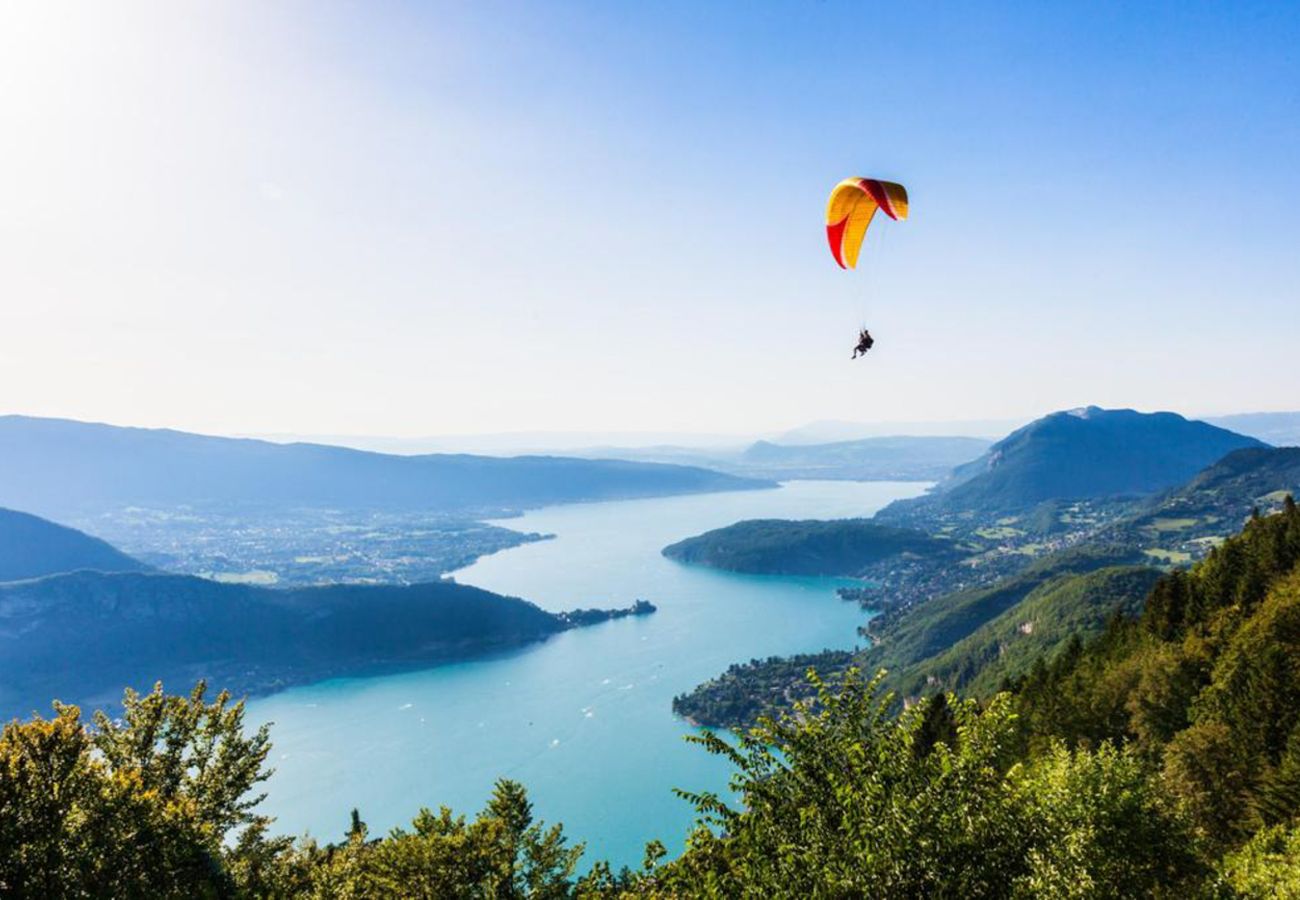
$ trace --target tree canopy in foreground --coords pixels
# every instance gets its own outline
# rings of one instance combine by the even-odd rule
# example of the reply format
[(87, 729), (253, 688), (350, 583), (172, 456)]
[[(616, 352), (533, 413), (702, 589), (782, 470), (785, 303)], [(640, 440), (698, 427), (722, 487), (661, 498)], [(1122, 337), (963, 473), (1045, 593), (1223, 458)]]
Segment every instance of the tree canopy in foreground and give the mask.
[(708, 793), (683, 793), (700, 817), (675, 860), (655, 841), (637, 871), (583, 863), (583, 847), (536, 819), (523, 786), (503, 780), (473, 820), (447, 809), (420, 811), (408, 827), (372, 836), (355, 810), (346, 840), (328, 845), (271, 835), (269, 820), (256, 812), (270, 748), (269, 731), (245, 729), (243, 705), (199, 686), (188, 696), (127, 693), (120, 720), (98, 715), (88, 724), (75, 707), (56, 705), (53, 718), (10, 723), (0, 734), (0, 895), (8, 897), (396, 897), (461, 898), (676, 897), (1300, 897), (1300, 513), (1290, 501), (1281, 514), (1257, 519), (1191, 571), (1161, 578), (1138, 617), (1118, 617), (1089, 643), (1074, 642), (986, 703), (941, 693), (898, 711), (892, 697), (854, 671), (831, 683), (810, 674), (814, 698), (732, 741), (708, 732), (691, 739), (733, 763), (737, 804)]

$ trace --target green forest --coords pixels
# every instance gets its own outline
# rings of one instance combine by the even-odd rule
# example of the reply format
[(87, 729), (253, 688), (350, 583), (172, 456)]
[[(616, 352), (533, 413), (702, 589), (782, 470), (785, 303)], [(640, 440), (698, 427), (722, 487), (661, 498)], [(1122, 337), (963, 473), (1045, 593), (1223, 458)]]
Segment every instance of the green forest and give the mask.
[(943, 561), (956, 556), (951, 541), (933, 537), (919, 531), (883, 525), (863, 519), (824, 521), (751, 520), (743, 521), (677, 542), (664, 548), (663, 555), (680, 562), (704, 565), (730, 571), (759, 574), (833, 575), (856, 576), (871, 564), (904, 555)]
[(964, 897), (1300, 897), (1300, 511), (1289, 497), (1280, 513), (1258, 517), (1190, 570), (1169, 573), (1155, 581), (1140, 612), (1125, 602), (1090, 640), (1072, 639), (985, 698), (940, 693), (901, 708), (878, 675), (848, 671), (825, 681), (809, 671), (809, 696), (790, 712), (731, 739), (709, 731), (687, 738), (730, 761), (740, 801), (682, 790), (700, 814), (694, 831), (647, 845), (643, 867), (617, 871), (584, 857), (582, 844), (536, 818), (523, 786), (503, 779), (485, 808), (472, 818), (445, 808), (420, 810), (409, 826), (373, 836), (357, 810), (338, 845), (273, 836), (272, 822), (257, 812), (271, 747), (271, 732), (245, 730), (242, 704), (198, 686), (187, 696), (127, 693), (118, 719), (56, 704), (54, 716), (9, 724), (0, 736), (0, 893), (7, 897)]

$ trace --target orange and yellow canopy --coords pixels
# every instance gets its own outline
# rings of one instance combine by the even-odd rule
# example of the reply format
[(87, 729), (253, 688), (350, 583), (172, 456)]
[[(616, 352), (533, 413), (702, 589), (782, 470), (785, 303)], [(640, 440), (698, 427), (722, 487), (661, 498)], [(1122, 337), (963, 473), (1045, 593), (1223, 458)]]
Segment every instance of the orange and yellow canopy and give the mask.
[(878, 208), (893, 220), (906, 220), (908, 213), (908, 199), (906, 189), (900, 184), (868, 178), (854, 177), (841, 182), (832, 190), (828, 203), (826, 215), (827, 236), (832, 254), (841, 268), (855, 268), (867, 229)]

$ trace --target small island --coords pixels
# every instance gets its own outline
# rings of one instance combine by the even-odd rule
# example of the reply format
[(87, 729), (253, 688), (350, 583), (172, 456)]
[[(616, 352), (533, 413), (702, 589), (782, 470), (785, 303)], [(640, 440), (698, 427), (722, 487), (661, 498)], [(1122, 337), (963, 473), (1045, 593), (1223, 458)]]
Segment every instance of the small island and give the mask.
[(657, 607), (649, 601), (642, 599), (637, 599), (630, 607), (611, 609), (576, 609), (571, 611), (559, 613), (557, 617), (571, 627), (582, 627), (631, 616), (641, 616), (648, 615), (657, 611)]

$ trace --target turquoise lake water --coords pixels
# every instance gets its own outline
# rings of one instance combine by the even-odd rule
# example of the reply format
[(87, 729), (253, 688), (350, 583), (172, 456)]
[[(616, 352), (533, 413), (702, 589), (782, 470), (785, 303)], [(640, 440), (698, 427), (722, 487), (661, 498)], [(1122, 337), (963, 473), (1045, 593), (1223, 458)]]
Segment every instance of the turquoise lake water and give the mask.
[(682, 566), (659, 555), (665, 544), (746, 518), (838, 518), (868, 515), (890, 501), (924, 492), (918, 483), (791, 482), (780, 489), (550, 507), (498, 523), (510, 528), (556, 534), (556, 539), (505, 550), (456, 573), (457, 581), (528, 599), (549, 610), (626, 606), (639, 597), (657, 604), (656, 614), (578, 629), (506, 655), (401, 675), (334, 680), (287, 691), (249, 703), (250, 722), (273, 721), (271, 762), (276, 768), (262, 810), (278, 818), (276, 831), (338, 840), (355, 805), (375, 835), (409, 821), (421, 806), (447, 805), (469, 815), (481, 808), (497, 778), (508, 777), (526, 784), (539, 819), (562, 822), (570, 838), (588, 844), (583, 866), (598, 858), (638, 866), (645, 841), (658, 837), (675, 856), (694, 817), (691, 808), (670, 789), (724, 790), (728, 766), (682, 739), (692, 729), (671, 713), (671, 699), (741, 660), (856, 645), (865, 614), (834, 596), (837, 579), (738, 575)]

